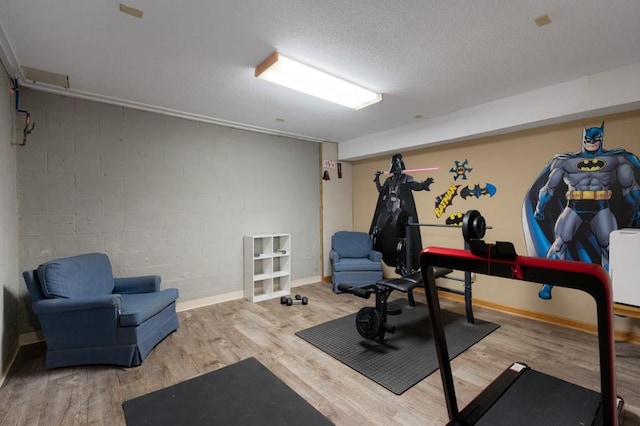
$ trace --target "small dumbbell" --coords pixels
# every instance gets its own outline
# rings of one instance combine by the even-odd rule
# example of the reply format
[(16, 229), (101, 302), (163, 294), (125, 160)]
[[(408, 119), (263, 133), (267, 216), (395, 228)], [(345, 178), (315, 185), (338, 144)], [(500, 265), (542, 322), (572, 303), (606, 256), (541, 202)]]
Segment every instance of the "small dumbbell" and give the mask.
[[(280, 301), (281, 304), (287, 304), (287, 300), (292, 299), (290, 298), (285, 296), (281, 296)], [(295, 295), (294, 298), (296, 300), (300, 300), (302, 299), (300, 295)]]
[(307, 305), (308, 303), (308, 298), (306, 297), (295, 296), (297, 297), (295, 299), (289, 298), (287, 298), (286, 303), (287, 306), (290, 306), (294, 304), (298, 304)]

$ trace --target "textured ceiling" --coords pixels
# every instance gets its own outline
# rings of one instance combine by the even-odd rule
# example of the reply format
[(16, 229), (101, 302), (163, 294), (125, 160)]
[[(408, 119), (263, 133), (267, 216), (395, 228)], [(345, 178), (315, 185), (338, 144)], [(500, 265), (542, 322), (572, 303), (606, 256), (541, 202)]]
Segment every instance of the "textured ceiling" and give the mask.
[[(72, 0), (1, 0), (0, 5), (0, 42), (5, 64), (15, 75), (20, 75), (20, 65), (69, 76), (70, 87), (65, 93), (216, 122), (235, 124), (309, 139), (341, 142), (400, 127), (436, 117), (484, 103), (631, 64), (640, 63), (640, 0), (448, 0), (359, 1), (313, 0), (126, 0), (127, 5), (144, 11), (142, 20), (119, 12), (119, 2)], [(254, 67), (275, 50), (300, 61), (384, 94), (383, 102), (356, 112), (255, 78)], [(551, 24), (539, 28), (533, 20), (548, 13)]]

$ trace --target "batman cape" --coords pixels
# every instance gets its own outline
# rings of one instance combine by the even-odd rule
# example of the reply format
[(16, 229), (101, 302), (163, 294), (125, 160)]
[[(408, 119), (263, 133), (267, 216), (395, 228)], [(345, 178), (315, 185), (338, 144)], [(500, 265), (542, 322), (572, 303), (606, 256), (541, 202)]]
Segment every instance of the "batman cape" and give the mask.
[[(564, 182), (558, 185), (544, 210), (544, 219), (540, 220), (535, 219), (534, 214), (535, 208), (538, 201), (540, 189), (545, 185), (549, 177), (551, 160), (534, 181), (526, 195), (523, 203), (522, 218), (528, 256), (545, 257), (555, 238), (554, 225), (567, 203), (565, 195), (568, 188)], [(595, 237), (591, 231), (589, 224), (585, 222), (578, 229), (566, 252), (565, 259), (570, 260), (575, 260), (600, 264), (601, 260), (601, 254), (599, 246)], [(633, 207), (623, 198), (621, 185), (617, 181), (609, 188), (612, 192), (612, 197), (609, 201), (609, 207), (616, 219), (619, 229), (624, 228), (640, 227), (640, 224), (633, 222)], [(612, 150), (604, 150), (597, 156), (602, 157), (614, 155), (623, 155), (632, 163), (636, 182), (640, 182), (640, 162), (636, 156), (622, 148)], [(582, 152), (559, 154), (562, 156), (579, 157), (583, 156)]]
[[(419, 262), (419, 254), (423, 247), (421, 239), (420, 228), (416, 226), (410, 226), (406, 228), (410, 241), (411, 265), (406, 265), (406, 245), (402, 245), (403, 239), (402, 230), (397, 228), (398, 216), (410, 217), (413, 223), (419, 222), (411, 185), (413, 183), (420, 184), (415, 181), (409, 181), (410, 176), (402, 174), (389, 176), (385, 181), (380, 192), (369, 232), (374, 237), (374, 249), (382, 253), (385, 264), (396, 268), (396, 272), (401, 275), (420, 269)], [(390, 195), (389, 187), (398, 185), (399, 207), (391, 211), (387, 207)], [(395, 182), (398, 176), (400, 180)], [(405, 270), (401, 270), (404, 266)]]

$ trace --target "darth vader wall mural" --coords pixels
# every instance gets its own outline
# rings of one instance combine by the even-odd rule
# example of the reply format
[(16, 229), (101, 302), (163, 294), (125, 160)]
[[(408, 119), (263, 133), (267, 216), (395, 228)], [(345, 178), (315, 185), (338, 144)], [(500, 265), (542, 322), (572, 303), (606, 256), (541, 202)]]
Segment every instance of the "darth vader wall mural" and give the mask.
[[(609, 150), (604, 149), (604, 121), (600, 126), (583, 128), (582, 147), (578, 152), (557, 154), (548, 163), (532, 184), (524, 199), (522, 217), (528, 254), (533, 256), (598, 263), (608, 269), (609, 257), (609, 236), (612, 231), (621, 228), (640, 228), (640, 162), (637, 156), (621, 148)], [(552, 299), (552, 285), (544, 285), (538, 293), (541, 299)]]
[[(397, 222), (399, 214), (405, 214), (411, 217), (414, 222), (419, 222), (415, 203), (412, 191), (429, 191), (434, 178), (428, 178), (421, 182), (415, 181), (413, 177), (403, 172), (406, 168), (401, 154), (394, 154), (392, 158), (389, 172), (392, 176), (387, 177), (382, 185), (379, 177), (384, 173), (380, 171), (375, 173), (374, 181), (379, 194), (377, 203), (369, 233), (371, 234), (374, 240), (374, 248), (382, 253), (384, 262), (388, 265), (396, 268), (396, 273), (404, 275), (412, 270), (418, 270), (418, 252), (412, 253), (411, 260), (411, 265), (406, 265), (403, 261), (405, 248), (401, 246), (404, 240), (398, 236)], [(409, 227), (411, 246), (422, 247), (420, 231), (419, 227)]]

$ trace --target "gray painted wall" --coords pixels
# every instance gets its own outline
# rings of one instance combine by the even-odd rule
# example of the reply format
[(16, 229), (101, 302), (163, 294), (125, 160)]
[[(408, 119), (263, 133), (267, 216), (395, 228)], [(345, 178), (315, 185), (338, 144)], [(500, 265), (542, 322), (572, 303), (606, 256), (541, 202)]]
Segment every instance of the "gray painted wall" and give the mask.
[[(37, 127), (27, 145), (18, 150), (19, 270), (32, 268), (49, 259), (96, 251), (105, 252), (110, 256), (116, 276), (161, 274), (164, 287), (178, 287), (182, 302), (243, 290), (243, 235), (279, 232), (292, 234), (292, 280), (319, 276), (320, 208), (319, 204), (320, 166), (318, 144), (191, 121), (121, 107), (26, 90), (21, 99), (37, 121)], [(20, 334), (38, 328), (24, 303), (20, 317)]]
[[(20, 280), (18, 269), (18, 251), (16, 213), (16, 147), (11, 146), (12, 138), (12, 112), (15, 106), (14, 101), (6, 89), (10, 82), (3, 72), (0, 84), (3, 88), (0, 92), (0, 289), (0, 317), (2, 321), (0, 328), (0, 355), (0, 376), (5, 373), (18, 346), (18, 291)], [(23, 119), (24, 115), (18, 118)]]

